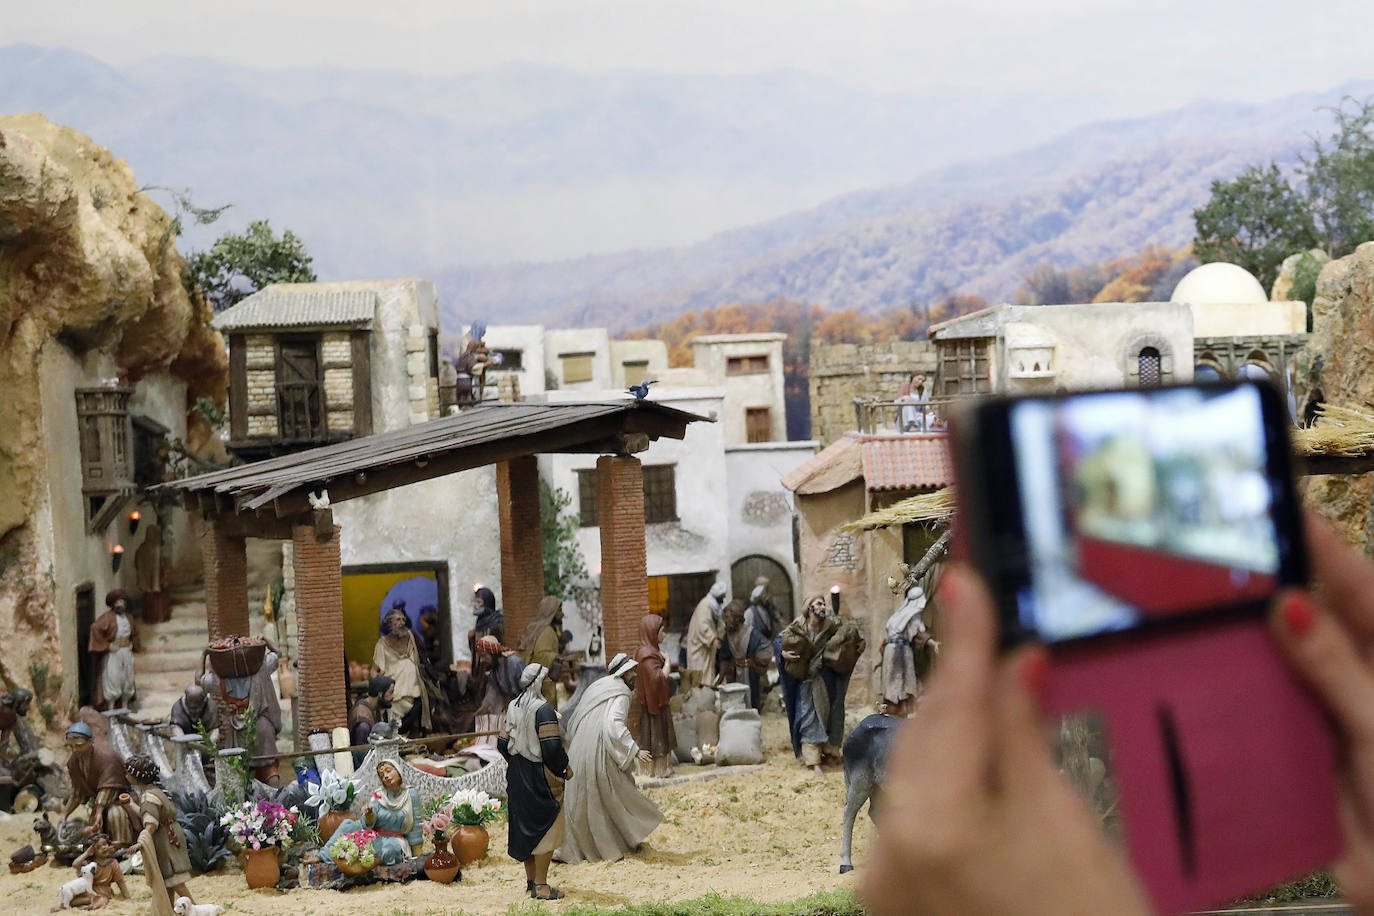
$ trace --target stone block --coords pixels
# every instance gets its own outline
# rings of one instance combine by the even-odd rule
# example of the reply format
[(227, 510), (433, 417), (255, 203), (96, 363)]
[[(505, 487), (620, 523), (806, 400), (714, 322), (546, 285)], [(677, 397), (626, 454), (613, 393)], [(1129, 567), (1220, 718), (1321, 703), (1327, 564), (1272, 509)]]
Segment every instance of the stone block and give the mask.
[(413, 383), (408, 388), (408, 398), (413, 405), (417, 403), (422, 406), (427, 400), (427, 394), (425, 385), (421, 383), (417, 384)]
[(354, 413), (350, 410), (329, 410), (327, 417), (327, 427), (330, 432), (352, 432), (354, 428)]

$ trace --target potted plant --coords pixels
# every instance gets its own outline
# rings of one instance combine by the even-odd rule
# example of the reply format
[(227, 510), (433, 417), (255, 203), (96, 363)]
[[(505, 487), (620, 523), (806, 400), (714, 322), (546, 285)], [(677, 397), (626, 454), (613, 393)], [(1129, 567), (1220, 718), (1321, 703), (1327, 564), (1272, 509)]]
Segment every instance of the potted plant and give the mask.
[(310, 794), (306, 801), (307, 806), (318, 812), (319, 834), (323, 841), (328, 841), (348, 815), (348, 810), (356, 796), (356, 788), (351, 781), (332, 770), (328, 770), (322, 775), (320, 783), (306, 783)]
[(380, 835), (376, 830), (362, 829), (340, 835), (326, 849), (327, 854), (342, 873), (351, 876), (361, 876), (377, 865), (377, 858), (373, 842)]
[(449, 831), (453, 837), (453, 848), (461, 866), (486, 858), (490, 838), (485, 825), (497, 819), (503, 810), (501, 801), (480, 790), (463, 790), (447, 796), (447, 808), (450, 818)]
[(224, 815), (220, 822), (229, 828), (230, 835), (240, 848), (245, 876), (250, 889), (275, 886), (280, 876), (280, 848), (289, 841), (298, 817), (297, 810), (272, 801), (258, 799), (244, 802)]
[(448, 831), (452, 822), (452, 804), (449, 795), (445, 794), (427, 801), (422, 810), (424, 816), (422, 826), (425, 837), (433, 842), (434, 850), (425, 860), (424, 869), (430, 880), (440, 883), (450, 883), (460, 875), (460, 864), (458, 858), (450, 852), (447, 845), (449, 836)]

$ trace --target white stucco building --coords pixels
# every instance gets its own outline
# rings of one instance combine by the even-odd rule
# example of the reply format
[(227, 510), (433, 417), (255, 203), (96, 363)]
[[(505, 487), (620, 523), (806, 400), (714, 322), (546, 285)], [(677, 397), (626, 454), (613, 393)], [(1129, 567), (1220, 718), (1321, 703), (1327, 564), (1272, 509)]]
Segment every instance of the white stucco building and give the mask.
[[(670, 367), (667, 344), (659, 340), (611, 340), (604, 329), (550, 329), (530, 325), (488, 327), (483, 339), (494, 358), (487, 372), (488, 398), (503, 376), (517, 376), (522, 398), (567, 401), (625, 399), (627, 386), (653, 380), (649, 398), (717, 421), (690, 425), (684, 440), (661, 439), (638, 455), (644, 465), (646, 516), (646, 570), (649, 577), (651, 608), (665, 614), (671, 634), (684, 630), (692, 609), (714, 581), (723, 581), (735, 596), (746, 598), (758, 576), (768, 576), (780, 617), (791, 618), (797, 601), (790, 500), (779, 479), (814, 454), (815, 442), (786, 442), (781, 334), (759, 333), (702, 337), (692, 341), (693, 367)], [(576, 540), (592, 574), (600, 567), (600, 541), (596, 523), (595, 456), (547, 455), (540, 457), (541, 477), (573, 498), (571, 509), (582, 521)], [(593, 614), (567, 614), (575, 648), (584, 645)]]

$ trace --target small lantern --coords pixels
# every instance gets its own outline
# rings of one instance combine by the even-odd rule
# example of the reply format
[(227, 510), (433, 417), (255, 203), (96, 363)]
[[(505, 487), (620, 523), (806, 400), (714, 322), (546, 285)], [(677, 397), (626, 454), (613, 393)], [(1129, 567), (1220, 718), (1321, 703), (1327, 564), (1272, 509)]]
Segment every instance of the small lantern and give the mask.
[(841, 588), (836, 585), (831, 587), (830, 594), (832, 612), (838, 615), (840, 611), (840, 596)]
[(121, 565), (124, 552), (123, 544), (115, 544), (111, 549), (111, 558), (112, 572), (117, 573)]
[(137, 510), (132, 510), (129, 515), (129, 531), (131, 535), (135, 534), (137, 532), (141, 519), (141, 513)]

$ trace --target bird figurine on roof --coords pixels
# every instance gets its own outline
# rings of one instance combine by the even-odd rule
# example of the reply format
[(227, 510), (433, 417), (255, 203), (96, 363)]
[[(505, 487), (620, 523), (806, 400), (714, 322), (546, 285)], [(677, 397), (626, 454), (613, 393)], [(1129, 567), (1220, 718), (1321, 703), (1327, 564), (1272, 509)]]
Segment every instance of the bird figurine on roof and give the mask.
[(656, 383), (657, 380), (647, 380), (639, 384), (630, 386), (627, 391), (634, 396), (636, 400), (641, 400), (646, 398), (649, 392), (649, 386)]

